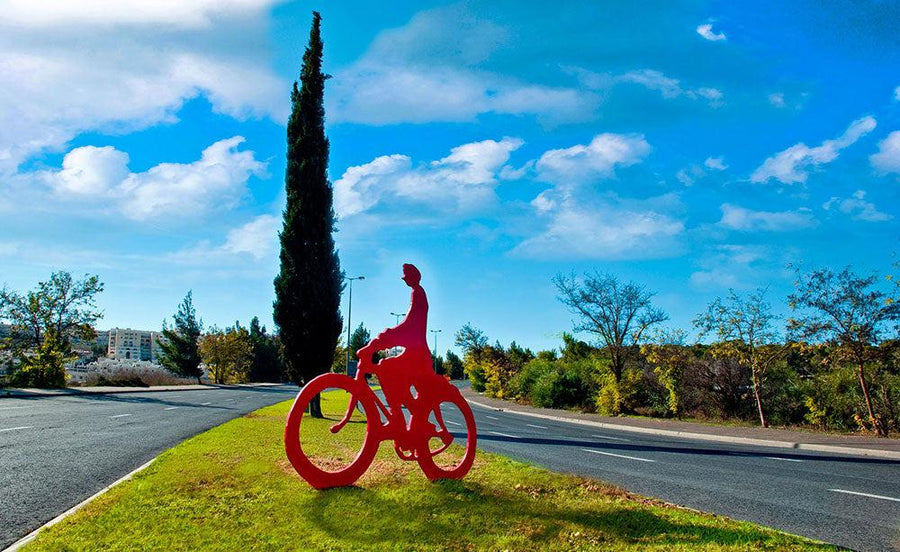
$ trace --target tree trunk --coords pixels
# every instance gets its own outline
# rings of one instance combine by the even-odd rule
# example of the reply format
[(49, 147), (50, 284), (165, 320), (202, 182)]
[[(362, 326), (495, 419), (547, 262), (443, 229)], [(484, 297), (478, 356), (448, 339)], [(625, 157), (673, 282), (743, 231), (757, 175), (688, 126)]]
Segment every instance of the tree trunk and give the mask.
[(760, 392), (757, 373), (756, 375), (755, 371), (752, 375), (752, 381), (754, 394), (758, 410), (760, 420), (762, 428), (767, 428), (768, 426), (765, 416), (760, 396)]
[(320, 395), (316, 395), (310, 402), (308, 408), (308, 412), (312, 418), (324, 418), (321, 410)]
[(863, 362), (858, 362), (858, 374), (861, 387), (865, 400), (870, 421), (872, 423), (877, 435), (881, 437), (887, 437), (887, 431), (876, 417), (868, 390), (867, 382), (864, 375)]
[(624, 369), (624, 359), (622, 353), (617, 349), (610, 350), (611, 366), (612, 370), (616, 384), (620, 383)]

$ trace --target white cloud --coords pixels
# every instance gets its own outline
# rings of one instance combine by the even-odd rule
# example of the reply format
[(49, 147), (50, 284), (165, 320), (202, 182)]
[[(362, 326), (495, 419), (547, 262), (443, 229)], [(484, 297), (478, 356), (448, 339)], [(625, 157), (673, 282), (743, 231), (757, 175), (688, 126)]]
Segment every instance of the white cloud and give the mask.
[(12, 242), (4, 242), (0, 241), (0, 256), (11, 256), (19, 252), (19, 244)]
[(129, 173), (128, 169), (129, 155), (110, 146), (99, 147), (91, 146), (85, 146), (71, 150), (64, 158), (62, 164), (62, 170), (55, 173), (46, 173), (47, 181), (62, 195), (77, 195), (94, 196), (107, 192), (112, 186), (125, 180)]
[(499, 174), (500, 180), (520, 180), (533, 171), (536, 160), (530, 160), (517, 169), (507, 165), (502, 168)]
[(702, 24), (697, 27), (696, 31), (700, 36), (709, 41), (717, 42), (718, 41), (725, 41), (727, 37), (723, 32), (716, 33), (712, 29), (713, 25), (709, 23), (705, 24)]
[(470, 121), (485, 113), (517, 115), (533, 115), (549, 123), (586, 120), (594, 116), (599, 101), (596, 95), (576, 88), (556, 87), (526, 82), (475, 68), (506, 40), (506, 31), (492, 23), (471, 17), (460, 7), (454, 6), (421, 12), (412, 18), (405, 26), (380, 33), (363, 56), (351, 65), (335, 71), (328, 98), (328, 111), (332, 121), (370, 124), (421, 123), (439, 121)]
[(334, 184), (336, 211), (339, 217), (344, 218), (370, 210), (382, 203), (408, 202), (444, 211), (469, 212), (484, 207), (495, 200), (494, 190), (504, 169), (513, 170), (506, 165), (512, 152), (521, 147), (524, 143), (521, 139), (506, 137), (498, 141), (488, 140), (465, 144), (453, 148), (447, 157), (414, 167), (409, 156), (398, 154), (379, 157), (366, 164), (348, 168)]
[(718, 157), (714, 158), (709, 156), (704, 162), (704, 166), (709, 169), (713, 170), (722, 171), (727, 169), (729, 167), (724, 162), (724, 157)]
[(675, 175), (677, 180), (685, 186), (692, 186), (696, 181), (705, 177), (711, 171), (723, 171), (728, 169), (728, 165), (724, 163), (724, 157), (709, 157), (704, 161), (703, 166), (696, 164), (692, 164), (679, 170)]
[(225, 244), (221, 247), (224, 251), (236, 254), (246, 253), (257, 259), (273, 255), (277, 251), (278, 243), (278, 232), (281, 227), (281, 218), (270, 215), (260, 215), (248, 223), (238, 228), (233, 229), (228, 232)]
[(721, 205), (722, 217), (718, 224), (726, 228), (746, 232), (759, 231), (787, 231), (811, 227), (817, 224), (815, 220), (806, 210), (773, 212), (767, 211), (755, 211), (726, 203)]
[(884, 139), (878, 145), (878, 152), (870, 156), (870, 162), (874, 168), (883, 173), (900, 173), (900, 131), (893, 131)]
[(568, 71), (576, 75), (582, 84), (591, 90), (606, 90), (621, 84), (634, 84), (659, 93), (665, 99), (686, 98), (692, 100), (705, 100), (710, 107), (721, 107), (724, 103), (724, 94), (718, 89), (711, 87), (700, 87), (694, 88), (684, 87), (680, 80), (669, 76), (659, 71), (651, 69), (635, 70), (616, 75), (608, 73), (598, 73), (575, 67), (567, 67)]
[(900, 86), (898, 86), (894, 91), (894, 97), (895, 101), (900, 101)]
[(785, 97), (783, 93), (779, 92), (777, 93), (773, 93), (768, 95), (768, 100), (770, 104), (778, 108), (783, 108), (786, 106)]
[(581, 144), (566, 148), (547, 151), (536, 161), (535, 168), (539, 179), (560, 184), (580, 182), (596, 178), (606, 178), (613, 175), (616, 167), (626, 167), (641, 162), (653, 149), (641, 134), (625, 134), (603, 133), (595, 136), (589, 144)]
[(251, 175), (263, 175), (266, 165), (256, 160), (252, 151), (238, 151), (237, 147), (244, 141), (244, 137), (236, 136), (213, 144), (203, 151), (199, 160), (188, 164), (162, 163), (142, 173), (131, 173), (128, 169), (128, 155), (109, 146), (103, 147), (86, 146), (74, 149), (64, 157), (61, 170), (40, 172), (36, 176), (65, 199), (81, 199), (96, 205), (113, 205), (126, 217), (137, 221), (174, 216), (193, 218), (211, 211), (234, 206), (245, 193), (247, 182)]
[(871, 222), (880, 222), (894, 219), (891, 215), (878, 211), (874, 204), (865, 200), (866, 192), (862, 190), (857, 190), (850, 198), (842, 199), (838, 197), (833, 197), (823, 204), (822, 208), (826, 210), (836, 209), (843, 214), (850, 215), (853, 219)]
[(690, 284), (697, 288), (707, 290), (711, 288), (726, 289), (745, 289), (757, 286), (759, 282), (772, 277), (763, 273), (763, 265), (775, 256), (767, 247), (756, 245), (744, 245), (725, 244), (714, 246), (713, 250), (705, 254), (698, 261), (700, 270), (693, 272), (689, 278)]
[(257, 216), (248, 222), (228, 231), (224, 241), (216, 246), (206, 240), (201, 241), (192, 246), (156, 257), (152, 257), (147, 260), (159, 264), (171, 263), (178, 266), (203, 267), (211, 275), (224, 278), (254, 276), (259, 276), (272, 269), (271, 264), (277, 262), (277, 254), (279, 250), (278, 233), (281, 228), (281, 217), (264, 214)]
[(3, 62), (0, 83), (0, 172), (12, 172), (25, 160), (40, 152), (61, 150), (71, 138), (84, 131), (123, 132), (175, 120), (175, 113), (187, 99), (206, 95), (215, 111), (239, 118), (269, 116), (281, 121), (287, 115), (287, 86), (269, 67), (266, 44), (268, 12), (273, 2), (244, 0), (181, 2), (69, 2), (61, 0), (34, 2), (16, 0), (4, 4), (4, 16), (0, 21), (0, 58)]
[(823, 141), (818, 147), (810, 147), (803, 143), (799, 143), (769, 158), (751, 174), (750, 180), (754, 182), (765, 182), (771, 179), (775, 179), (785, 184), (801, 183), (806, 182), (809, 170), (818, 166), (832, 162), (837, 158), (840, 151), (853, 144), (876, 127), (876, 120), (869, 115), (853, 122), (843, 134), (836, 139)]
[(140, 0), (119, 0), (112, 2), (101, 0), (85, 0), (75, 3), (65, 0), (44, 0), (37, 2), (26, 0), (7, 0), (4, 4), (4, 18), (21, 26), (37, 28), (53, 26), (88, 25), (167, 25), (191, 28), (211, 27), (215, 17), (224, 11), (232, 13), (247, 12), (250, 16), (260, 9), (267, 8), (279, 2), (271, 0), (193, 0), (189, 3), (178, 0), (155, 0), (151, 2)]
[(534, 165), (537, 179), (552, 183), (553, 187), (540, 193), (531, 202), (535, 215), (526, 225), (537, 225), (511, 252), (512, 256), (542, 259), (628, 259), (669, 257), (680, 253), (679, 236), (684, 232), (684, 223), (668, 213), (681, 208), (677, 196), (669, 195), (643, 200), (623, 199), (612, 193), (599, 194), (596, 186), (585, 185), (600, 179), (612, 178), (618, 168), (640, 163), (652, 149), (641, 134), (598, 134), (590, 143), (545, 152)]
[(678, 238), (684, 231), (683, 222), (663, 212), (657, 204), (661, 201), (623, 201), (616, 198), (591, 201), (584, 197), (565, 197), (555, 200), (551, 194), (543, 193), (531, 202), (539, 215), (547, 219), (546, 227), (535, 235), (522, 241), (511, 252), (512, 256), (540, 259), (581, 259), (604, 260), (662, 258), (680, 254), (681, 249)]
[(685, 168), (679, 170), (676, 174), (676, 179), (685, 186), (692, 186), (696, 180), (705, 176), (707, 174), (699, 165), (693, 164)]

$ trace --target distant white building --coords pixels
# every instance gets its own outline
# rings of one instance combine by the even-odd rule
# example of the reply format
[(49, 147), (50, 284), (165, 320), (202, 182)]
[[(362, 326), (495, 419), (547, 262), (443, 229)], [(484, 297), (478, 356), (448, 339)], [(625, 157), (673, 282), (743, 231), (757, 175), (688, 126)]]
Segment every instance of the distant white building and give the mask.
[(158, 362), (159, 348), (158, 340), (162, 337), (161, 332), (146, 331), (117, 328), (109, 329), (108, 335), (107, 358), (122, 360), (138, 360), (154, 362)]

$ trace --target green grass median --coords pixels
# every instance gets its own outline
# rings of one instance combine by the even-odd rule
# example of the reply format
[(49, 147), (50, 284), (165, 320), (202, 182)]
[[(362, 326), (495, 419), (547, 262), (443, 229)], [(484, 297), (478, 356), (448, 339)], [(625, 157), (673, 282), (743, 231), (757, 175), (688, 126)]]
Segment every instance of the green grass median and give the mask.
[[(761, 550), (834, 550), (828, 546), (747, 523), (703, 514), (636, 496), (596, 480), (558, 474), (497, 455), (478, 452), (474, 467), (464, 480), (429, 483), (415, 463), (399, 461), (389, 443), (384, 442), (374, 463), (355, 487), (315, 491), (294, 472), (283, 452), (282, 434), (289, 401), (244, 416), (190, 439), (161, 455), (149, 468), (104, 495), (64, 521), (44, 531), (25, 550), (339, 550)], [(316, 421), (306, 428), (325, 436), (332, 421)], [(363, 431), (360, 423), (351, 431)]]

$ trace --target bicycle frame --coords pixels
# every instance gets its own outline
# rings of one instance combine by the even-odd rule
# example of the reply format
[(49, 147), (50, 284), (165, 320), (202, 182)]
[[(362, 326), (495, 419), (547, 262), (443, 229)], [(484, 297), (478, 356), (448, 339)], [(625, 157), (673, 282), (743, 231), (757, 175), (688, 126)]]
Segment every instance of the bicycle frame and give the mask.
[[(386, 421), (375, 426), (375, 436), (377, 441), (394, 440), (394, 448), (400, 458), (404, 460), (416, 460), (416, 451), (405, 454), (402, 449), (409, 448), (405, 440), (413, 434), (412, 426), (423, 413), (426, 417), (431, 412), (435, 412), (435, 418), (438, 423), (437, 434), (449, 434), (438, 405), (427, 408), (421, 408), (424, 397), (420, 395), (414, 398), (414, 405), (402, 405), (398, 405), (396, 414), (371, 389), (365, 379), (365, 373), (360, 369), (355, 378), (371, 396), (380, 412), (378, 419), (380, 423), (382, 414)], [(359, 402), (357, 397), (351, 396), (346, 413), (341, 421), (331, 427), (330, 431), (337, 434), (349, 421)], [(440, 453), (450, 446), (452, 440), (444, 442), (440, 448), (429, 452), (433, 455)], [(408, 426), (402, 411), (403, 406), (406, 406), (410, 413), (410, 418)], [(377, 413), (366, 413), (367, 418)], [(398, 426), (401, 419), (403, 422), (402, 426)]]

